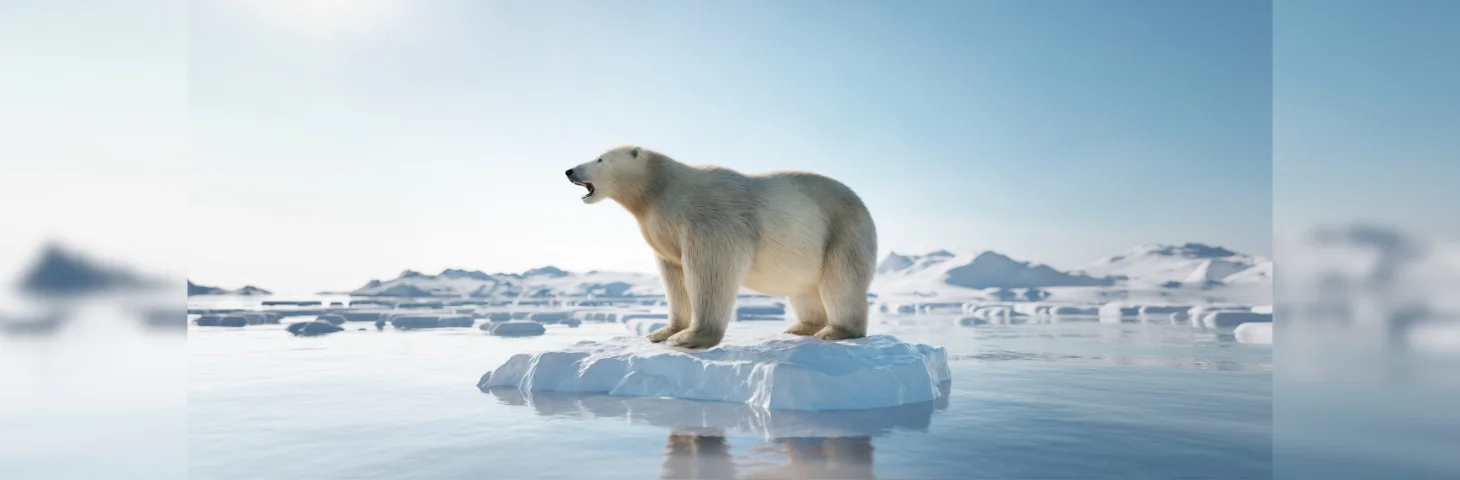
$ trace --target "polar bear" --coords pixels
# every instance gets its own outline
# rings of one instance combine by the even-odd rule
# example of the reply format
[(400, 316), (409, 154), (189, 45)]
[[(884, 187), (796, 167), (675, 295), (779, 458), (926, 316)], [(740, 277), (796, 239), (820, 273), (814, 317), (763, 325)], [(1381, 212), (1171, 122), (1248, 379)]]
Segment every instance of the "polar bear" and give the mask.
[(591, 205), (606, 198), (616, 201), (636, 218), (642, 234), (656, 256), (670, 306), (669, 325), (648, 334), (649, 340), (689, 349), (717, 346), (734, 316), (736, 297), (741, 286), (769, 295), (787, 297), (798, 321), (787, 333), (833, 340), (865, 337), (868, 314), (867, 294), (875, 271), (877, 245), (875, 225), (865, 204), (850, 188), (831, 178), (809, 172), (785, 171), (746, 175), (724, 167), (688, 165), (641, 146), (624, 146), (608, 150), (599, 157), (566, 171), (568, 180), (587, 189), (581, 201)]

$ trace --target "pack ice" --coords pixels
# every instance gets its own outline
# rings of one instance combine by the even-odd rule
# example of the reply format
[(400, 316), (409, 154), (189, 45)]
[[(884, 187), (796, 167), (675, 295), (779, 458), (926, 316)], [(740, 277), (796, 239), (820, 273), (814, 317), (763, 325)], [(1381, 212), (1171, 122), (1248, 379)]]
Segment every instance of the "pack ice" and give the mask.
[(743, 403), (766, 409), (821, 411), (881, 408), (936, 400), (945, 394), (939, 387), (951, 380), (944, 348), (905, 343), (890, 335), (874, 335), (859, 339), (830, 342), (808, 337), (781, 334), (774, 337), (742, 340), (728, 336), (720, 346), (700, 351), (688, 351), (652, 343), (641, 337), (620, 337), (601, 342), (585, 341), (561, 350), (515, 355), (499, 367), (483, 376), (478, 388), (510, 387), (522, 390), (674, 398)]

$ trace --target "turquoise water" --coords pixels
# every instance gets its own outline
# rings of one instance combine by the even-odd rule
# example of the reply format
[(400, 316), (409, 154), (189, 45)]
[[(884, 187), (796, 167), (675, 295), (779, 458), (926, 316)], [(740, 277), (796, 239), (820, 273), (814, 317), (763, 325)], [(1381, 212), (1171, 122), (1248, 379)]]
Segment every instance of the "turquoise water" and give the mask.
[[(1272, 348), (1239, 344), (1220, 332), (1166, 324), (1076, 322), (974, 327), (957, 326), (952, 317), (920, 316), (876, 320), (871, 331), (948, 348), (953, 379), (948, 401), (876, 411), (810, 414), (756, 410), (746, 406), (666, 399), (633, 399), (477, 390), (477, 379), (513, 354), (628, 334), (619, 324), (587, 324), (575, 329), (553, 325), (543, 337), (495, 338), (473, 329), (403, 332), (350, 322), (348, 331), (319, 338), (294, 338), (276, 324), (238, 329), (189, 327), (188, 455), (191, 478), (634, 478), (1268, 478), (1272, 470)], [(781, 322), (737, 322), (731, 331), (749, 335), (784, 330)]]

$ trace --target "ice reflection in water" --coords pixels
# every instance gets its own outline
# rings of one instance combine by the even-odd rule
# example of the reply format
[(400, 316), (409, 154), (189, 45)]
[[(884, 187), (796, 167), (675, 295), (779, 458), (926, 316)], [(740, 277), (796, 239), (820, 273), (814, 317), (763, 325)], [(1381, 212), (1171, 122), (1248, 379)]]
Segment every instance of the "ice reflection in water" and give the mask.
[[(622, 418), (633, 424), (663, 427), (668, 430), (661, 470), (661, 479), (703, 478), (827, 478), (848, 479), (873, 478), (873, 439), (897, 431), (927, 431), (935, 412), (946, 410), (950, 384), (940, 384), (940, 400), (885, 408), (859, 410), (817, 411), (769, 410), (741, 403), (713, 402), (652, 397), (637, 397), (551, 392), (532, 392), (502, 387), (483, 389), (503, 404), (529, 407), (540, 416), (575, 419), (600, 418)], [(752, 436), (764, 439), (764, 443), (751, 446), (744, 457), (734, 456), (730, 436)]]

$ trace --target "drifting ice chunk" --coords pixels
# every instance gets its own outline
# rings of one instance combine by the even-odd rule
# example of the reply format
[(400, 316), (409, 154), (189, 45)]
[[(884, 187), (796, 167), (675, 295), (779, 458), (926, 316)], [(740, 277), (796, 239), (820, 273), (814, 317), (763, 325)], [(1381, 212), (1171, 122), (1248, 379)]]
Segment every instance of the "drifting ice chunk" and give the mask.
[[(986, 319), (996, 323), (1015, 323), (1016, 318), (1022, 318), (1028, 316), (1014, 310), (1013, 308), (1006, 306), (988, 306), (975, 309), (970, 315), (972, 316)], [(1023, 323), (1021, 320), (1016, 323)]]
[(343, 315), (335, 314), (325, 314), (317, 316), (316, 321), (329, 323), (336, 326), (344, 324), (347, 320)]
[(1186, 312), (1190, 310), (1191, 306), (1163, 305), (1146, 305), (1139, 308), (1139, 314), (1143, 316), (1154, 316), (1167, 315), (1179, 312)]
[[(1233, 305), (1198, 305), (1187, 311), (1187, 318), (1191, 326), (1198, 327), (1202, 327), (1205, 317), (1214, 312), (1238, 311), (1243, 312), (1251, 312), (1250, 307)], [(1232, 324), (1231, 327), (1237, 324)]]
[(1203, 326), (1210, 328), (1230, 328), (1238, 326), (1244, 323), (1270, 323), (1272, 320), (1272, 315), (1252, 312), (1232, 311), (1217, 311), (1208, 313), (1201, 319)]
[(224, 315), (206, 315), (202, 316), (195, 321), (195, 325), (202, 326), (241, 327), (250, 325), (271, 324), (278, 324), (281, 316), (271, 312), (240, 312), (240, 313)]
[(339, 314), (347, 321), (363, 321), (374, 322), (382, 319), (387, 312), (377, 311), (346, 311)]
[(393, 318), (390, 323), (400, 329), (444, 328), (457, 327), (471, 327), (475, 319), (468, 315), (401, 315)]
[(1048, 313), (1053, 316), (1096, 316), (1100, 313), (1100, 309), (1096, 307), (1062, 306), (1058, 306), (1049, 308)]
[(574, 312), (570, 311), (560, 311), (556, 312), (535, 312), (530, 314), (528, 318), (530, 320), (542, 323), (555, 323), (572, 318)]
[(591, 311), (582, 310), (574, 312), (573, 318), (580, 321), (591, 322), (596, 322), (613, 321), (610, 317), (613, 312), (597, 311)]
[(1238, 325), (1234, 331), (1234, 336), (1238, 342), (1248, 344), (1254, 344), (1271, 345), (1273, 342), (1273, 324), (1269, 322), (1254, 323), (1250, 322)]
[(439, 318), (439, 327), (459, 327), (468, 328), (474, 325), (475, 319), (469, 315), (448, 315)]
[(310, 322), (300, 322), (289, 325), (286, 329), (289, 333), (298, 336), (314, 336), (323, 335), (336, 332), (343, 331), (343, 328), (329, 322), (314, 321)]
[(493, 322), (485, 323), (479, 328), (494, 336), (535, 336), (544, 334), (547, 330), (541, 323), (530, 321), (508, 321), (504, 322)]
[(957, 318), (955, 323), (964, 327), (970, 327), (989, 324), (988, 320), (984, 318), (968, 316)]
[[(223, 316), (217, 315), (202, 315), (193, 322), (198, 326), (235, 326), (233, 325), (223, 325), (222, 320)], [(246, 320), (242, 322), (242, 325), (236, 325), (239, 326), (243, 326), (247, 324)]]
[(1235, 305), (1222, 305), (1200, 305), (1193, 307), (1187, 311), (1188, 317), (1199, 320), (1203, 318), (1208, 314), (1212, 312), (1225, 311), (1251, 311), (1251, 307)]
[(701, 351), (678, 350), (640, 338), (617, 338), (604, 342), (585, 341), (565, 350), (516, 355), (484, 377), (478, 387), (513, 387), (521, 390), (608, 394), (622, 396), (653, 396), (742, 403), (768, 409), (803, 410), (839, 410), (877, 408), (937, 400), (942, 394), (938, 386), (951, 380), (944, 348), (904, 343), (888, 335), (875, 335), (859, 339), (829, 342), (809, 337), (784, 335), (766, 340), (738, 343), (729, 339), (717, 347)]
[(1027, 316), (1038, 316), (1040, 308), (1044, 307), (1043, 305), (1031, 303), (1026, 303), (1024, 304), (1017, 304), (1013, 306), (1013, 311), (1019, 314)]

